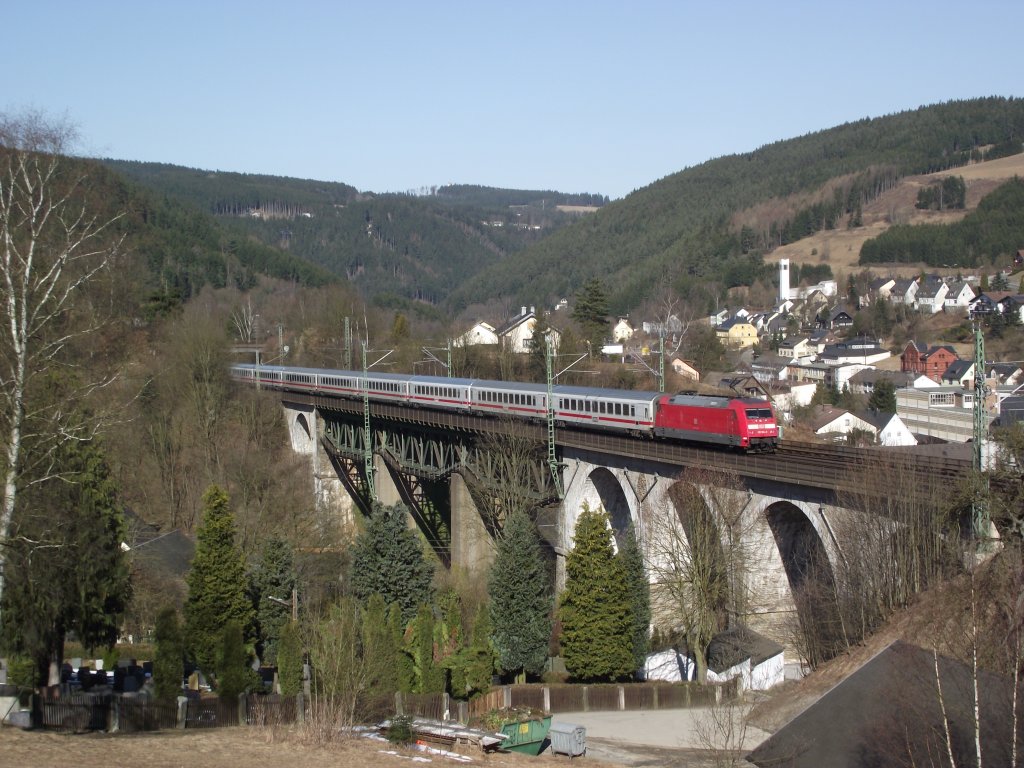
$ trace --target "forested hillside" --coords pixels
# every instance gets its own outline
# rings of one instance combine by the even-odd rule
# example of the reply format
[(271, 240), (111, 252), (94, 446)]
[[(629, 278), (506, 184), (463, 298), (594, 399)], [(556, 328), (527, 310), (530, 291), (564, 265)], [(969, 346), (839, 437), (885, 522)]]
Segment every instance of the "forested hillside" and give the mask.
[(999, 256), (1008, 257), (1024, 246), (1024, 181), (1016, 177), (985, 197), (979, 204), (977, 210), (959, 222), (943, 225), (894, 226), (880, 236), (864, 243), (859, 259), (862, 264), (885, 263), (923, 263), (936, 267), (974, 267), (994, 263)]
[(336, 280), (328, 272), (281, 250), (232, 233), (219, 226), (213, 217), (171, 198), (159, 196), (126, 180), (122, 175), (94, 161), (68, 161), (87, 182), (85, 203), (112, 219), (116, 214), (115, 229), (124, 236), (123, 250), (127, 257), (122, 267), (121, 282), (139, 314), (146, 320), (181, 305), (208, 285), (215, 288), (232, 287), (245, 291), (254, 287), (260, 275), (308, 286), (320, 286)]
[(536, 242), (574, 220), (576, 214), (559, 210), (560, 205), (599, 207), (607, 200), (599, 195), (498, 189), (458, 184), (425, 190), (423, 194), (364, 194), (342, 183), (196, 170), (163, 164), (107, 160), (106, 164), (157, 193), (214, 216), (240, 240), (251, 237), (320, 266), (352, 282), (365, 297), (380, 306), (391, 307), (436, 305), (444, 302), (453, 287), (485, 267)]
[(761, 256), (762, 251), (825, 228), (857, 226), (860, 207), (898, 182), (902, 176), (955, 167), (977, 159), (1020, 151), (1024, 128), (1024, 100), (987, 98), (935, 105), (876, 119), (867, 119), (766, 146), (752, 152), (719, 158), (670, 176), (608, 206), (547, 239), (513, 259), (507, 259), (459, 287), (450, 298), (455, 308), (496, 296), (514, 297), (516, 301), (540, 304), (554, 298), (573, 294), (590, 278), (601, 277), (610, 288), (613, 312), (631, 309), (658, 286), (668, 285), (691, 300), (711, 302), (726, 287), (768, 277)]

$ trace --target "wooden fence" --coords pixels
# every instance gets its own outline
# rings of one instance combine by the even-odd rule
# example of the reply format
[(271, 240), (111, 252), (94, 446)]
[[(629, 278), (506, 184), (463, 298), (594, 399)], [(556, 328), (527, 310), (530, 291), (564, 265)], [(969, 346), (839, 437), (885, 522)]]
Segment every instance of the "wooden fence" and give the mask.
[[(701, 685), (694, 683), (652, 683), (580, 685), (514, 685), (500, 686), (468, 702), (453, 699), (446, 694), (401, 694), (362, 700), (357, 708), (363, 722), (377, 722), (397, 713), (421, 718), (455, 720), (465, 723), (477, 723), (493, 710), (528, 708), (549, 713), (685, 708), (710, 705), (737, 697), (738, 687), (735, 681), (721, 685)], [(235, 700), (222, 700), (218, 697), (190, 698), (180, 706), (156, 702), (146, 698), (105, 693), (67, 692), (65, 688), (41, 689), (35, 698), (36, 720), (43, 728), (74, 732), (93, 730), (132, 732), (176, 728), (207, 728), (238, 725), (269, 726), (293, 723), (301, 719), (308, 705), (299, 697), (284, 697), (276, 695), (248, 695)]]

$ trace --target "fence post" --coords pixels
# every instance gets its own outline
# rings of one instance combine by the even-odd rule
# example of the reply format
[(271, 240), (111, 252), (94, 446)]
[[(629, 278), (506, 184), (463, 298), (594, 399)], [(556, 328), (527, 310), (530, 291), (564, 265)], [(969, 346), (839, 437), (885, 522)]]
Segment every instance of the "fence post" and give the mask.
[(188, 699), (184, 696), (177, 696), (177, 719), (176, 724), (178, 729), (184, 729), (186, 726)]
[(238, 695), (238, 725), (242, 726), (247, 724), (247, 695), (243, 692)]
[(296, 722), (301, 724), (305, 722), (305, 695), (299, 692), (296, 696)]
[(582, 686), (583, 712), (589, 712), (589, 705), (588, 686)]
[(618, 708), (621, 712), (625, 710), (625, 702), (624, 687), (620, 684), (617, 691), (618, 693)]
[(404, 716), (403, 699), (401, 691), (395, 691), (395, 714), (398, 716)]
[(468, 724), (469, 720), (469, 706), (467, 701), (457, 701), (458, 711), (458, 721), (463, 724)]
[(652, 707), (656, 710), (660, 708), (659, 706), (658, 685), (652, 685)]
[(108, 717), (107, 730), (111, 733), (116, 733), (119, 729), (119, 722), (121, 697), (114, 694), (111, 698), (111, 704), (108, 710)]
[(543, 708), (545, 713), (551, 713), (551, 706), (550, 687), (544, 685), (543, 689)]
[(503, 691), (504, 703), (503, 705), (505, 709), (511, 709), (512, 705), (512, 693), (510, 684), (503, 687)]

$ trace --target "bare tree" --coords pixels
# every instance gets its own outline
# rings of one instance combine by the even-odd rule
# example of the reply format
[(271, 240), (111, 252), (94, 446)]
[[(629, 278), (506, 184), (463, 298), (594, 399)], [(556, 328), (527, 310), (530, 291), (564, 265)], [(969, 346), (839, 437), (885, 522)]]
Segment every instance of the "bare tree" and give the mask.
[[(67, 122), (50, 122), (40, 113), (0, 117), (0, 311), (2, 315), (2, 338), (0, 342), (0, 395), (4, 403), (4, 494), (0, 517), (0, 595), (3, 589), (3, 547), (7, 542), (25, 462), (24, 443), (33, 424), (45, 424), (50, 446), (86, 437), (96, 426), (71, 423), (69, 410), (52, 403), (42, 414), (27, 407), (27, 396), (33, 381), (61, 361), (72, 341), (97, 329), (96, 318), (71, 319), (72, 311), (84, 288), (112, 263), (121, 243), (112, 231), (120, 214), (105, 220), (91, 213), (83, 200), (84, 186), (77, 164), (62, 155), (75, 134)], [(35, 473), (35, 479), (53, 477), (57, 467), (46, 468), (45, 455), (40, 462), (46, 471)], [(84, 385), (83, 395), (106, 382), (94, 382)], [(42, 453), (52, 457), (52, 448)]]
[(668, 631), (681, 633), (694, 660), (697, 680), (706, 681), (708, 648), (714, 635), (744, 616), (750, 603), (748, 571), (753, 567), (753, 554), (748, 545), (747, 529), (751, 522), (746, 514), (748, 496), (738, 478), (728, 474), (689, 468), (668, 492), (674, 506), (674, 516), (647, 513), (643, 519), (643, 531), (649, 572), (652, 576), (652, 609), (656, 623), (666, 622)]
[(257, 329), (257, 324), (259, 315), (253, 309), (251, 297), (246, 297), (246, 302), (238, 308), (232, 313), (231, 319), (238, 335), (239, 340), (245, 343), (250, 344), (256, 341), (255, 337)]
[(913, 469), (912, 458), (887, 455), (884, 460), (868, 463), (854, 470), (856, 491), (845, 495), (842, 506), (859, 511), (856, 517), (847, 516), (838, 520), (833, 527), (837, 540), (838, 556), (834, 564), (836, 598), (845, 636), (850, 643), (858, 643), (889, 618), (894, 611), (907, 605), (915, 595), (956, 573), (960, 567), (961, 545), (955, 497), (939, 483), (922, 483)]
[(487, 435), (476, 447), (468, 466), (470, 472), (466, 476), (467, 485), (485, 525), (493, 535), (500, 531), (506, 518), (514, 512), (522, 512), (535, 521), (537, 512), (546, 499), (545, 489), (549, 487), (549, 474), (543, 442), (534, 437), (519, 423), (510, 421), (505, 425), (507, 432)]

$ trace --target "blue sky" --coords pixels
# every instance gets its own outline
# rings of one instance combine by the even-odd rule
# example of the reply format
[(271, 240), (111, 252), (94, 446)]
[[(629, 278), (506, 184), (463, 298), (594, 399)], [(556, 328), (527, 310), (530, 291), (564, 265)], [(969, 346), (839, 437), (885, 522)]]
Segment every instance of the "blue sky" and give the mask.
[(847, 122), (954, 99), (994, 95), (1024, 97), (1020, 36), (1024, 23), (1024, 1), (916, 2), (612, 2), (394, 0), (262, 2), (25, 0), (5, 7), (0, 110), (34, 108), (69, 117), (81, 129), (83, 153), (204, 168), (341, 181), (370, 192), (402, 191), (449, 183), (599, 193), (617, 198), (690, 165)]

